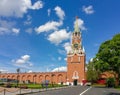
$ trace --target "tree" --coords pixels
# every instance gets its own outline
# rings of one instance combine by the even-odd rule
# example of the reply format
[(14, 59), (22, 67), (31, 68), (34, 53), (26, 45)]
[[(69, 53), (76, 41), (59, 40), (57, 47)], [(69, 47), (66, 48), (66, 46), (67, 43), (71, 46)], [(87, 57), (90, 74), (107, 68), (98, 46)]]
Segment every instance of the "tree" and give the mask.
[(95, 66), (94, 61), (89, 61), (89, 63), (87, 65), (87, 80), (92, 82), (92, 83), (97, 81), (99, 77), (99, 71), (96, 70)]
[[(96, 68), (103, 72), (106, 71), (114, 71), (117, 75), (118, 73), (118, 78), (120, 78), (120, 34), (115, 35), (111, 40), (108, 40), (102, 43), (97, 54), (95, 58), (94, 58), (96, 61), (95, 66), (96, 64)], [(120, 79), (119, 80), (120, 82)]]

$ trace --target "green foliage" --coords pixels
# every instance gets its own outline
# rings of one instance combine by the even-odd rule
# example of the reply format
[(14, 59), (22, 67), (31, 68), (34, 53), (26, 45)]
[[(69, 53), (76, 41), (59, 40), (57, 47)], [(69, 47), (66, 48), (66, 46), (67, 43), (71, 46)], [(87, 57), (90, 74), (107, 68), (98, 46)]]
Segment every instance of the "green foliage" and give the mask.
[(95, 58), (93, 60), (95, 65), (95, 69), (98, 71), (104, 72), (107, 71), (112, 71), (116, 73), (117, 75), (118, 73), (119, 82), (120, 84), (120, 34), (115, 35), (111, 40), (108, 40), (102, 43), (99, 48), (98, 53), (97, 53)]
[(91, 63), (90, 61), (87, 65), (87, 80), (91, 82), (92, 82), (92, 83), (97, 81), (99, 77), (99, 70), (98, 72), (95, 68), (95, 65), (93, 61)]
[(1, 82), (0, 81), (0, 86), (3, 86), (5, 84)]
[(98, 69), (103, 72), (106, 71), (110, 71), (111, 70), (117, 73), (118, 74), (120, 74), (120, 34), (115, 35), (111, 40), (110, 40), (103, 42), (100, 47), (95, 59), (97, 59), (98, 62), (96, 62), (96, 67), (100, 67)]
[(110, 77), (112, 78), (107, 78), (106, 81), (106, 86), (109, 87), (115, 87), (115, 82), (116, 82), (115, 78), (114, 78)]

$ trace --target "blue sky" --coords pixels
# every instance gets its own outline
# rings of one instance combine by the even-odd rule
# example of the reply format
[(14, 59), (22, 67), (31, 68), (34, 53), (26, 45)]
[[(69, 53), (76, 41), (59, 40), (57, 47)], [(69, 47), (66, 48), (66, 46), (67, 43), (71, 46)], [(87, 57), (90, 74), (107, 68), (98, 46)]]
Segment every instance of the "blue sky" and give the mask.
[(86, 53), (86, 62), (90, 60), (96, 54), (101, 43), (112, 38), (116, 34), (120, 33), (120, 0), (115, 0), (117, 1), (111, 0), (69, 0), (0, 0), (0, 71), (15, 72), (17, 68), (21, 68), (21, 72), (27, 72), (31, 71), (36, 72), (43, 72), (55, 70), (59, 67), (59, 70), (66, 70), (66, 54), (70, 48), (70, 42), (71, 34), (74, 30), (74, 25), (76, 15), (79, 17), (79, 26), (81, 30), (82, 34), (82, 45), (84, 46)]

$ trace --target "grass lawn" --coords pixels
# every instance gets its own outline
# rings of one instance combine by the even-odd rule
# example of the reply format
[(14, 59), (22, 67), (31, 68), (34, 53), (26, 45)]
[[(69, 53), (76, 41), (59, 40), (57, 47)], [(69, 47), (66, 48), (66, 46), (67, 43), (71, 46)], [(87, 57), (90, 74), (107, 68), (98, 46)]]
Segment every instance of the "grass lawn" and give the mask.
[(26, 84), (28, 88), (42, 88), (40, 84)]
[(116, 89), (120, 90), (120, 86), (118, 86), (114, 88), (116, 88)]
[[(46, 86), (47, 85), (43, 85), (43, 88), (41, 84), (19, 84), (19, 87), (23, 86), (27, 86), (27, 88), (31, 88), (36, 89), (46, 88)], [(66, 85), (53, 84), (54, 85), (50, 84), (47, 86), (47, 88), (60, 87), (62, 87)], [(15, 85), (12, 85), (14, 88), (16, 84), (13, 84)]]
[(98, 87), (106, 87), (106, 85), (104, 84), (94, 84), (91, 86)]
[[(106, 87), (106, 85), (100, 84), (94, 84), (91, 86), (96, 87)], [(118, 86), (116, 87), (114, 88), (120, 90), (120, 86)]]
[[(18, 84), (18, 88), (19, 87), (25, 88), (23, 87), (27, 88), (31, 88), (36, 89), (46, 88), (46, 86), (46, 85), (43, 85), (43, 88), (41, 84)], [(48, 85), (47, 86), (47, 88), (60, 87), (62, 87), (66, 85), (54, 84), (50, 84)], [(7, 87), (9, 84), (9, 87), (17, 87), (17, 83), (11, 83), (13, 84), (9, 83), (7, 84), (2, 84), (1, 86)]]
[[(44, 84), (43, 88), (41, 84), (27, 84), (25, 85), (29, 88), (34, 88), (32, 89), (36, 88), (34, 89), (46, 88), (46, 84), (45, 86)], [(52, 85), (53, 84), (49, 84), (47, 87), (48, 88), (59, 87), (63, 87), (65, 85), (60, 85), (56, 84)]]

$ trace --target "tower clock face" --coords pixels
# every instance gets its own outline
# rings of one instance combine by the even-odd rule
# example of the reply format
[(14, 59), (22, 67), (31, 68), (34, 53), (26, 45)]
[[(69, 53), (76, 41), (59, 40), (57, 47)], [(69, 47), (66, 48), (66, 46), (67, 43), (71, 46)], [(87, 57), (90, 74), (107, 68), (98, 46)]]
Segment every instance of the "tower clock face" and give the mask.
[(78, 44), (74, 44), (74, 48), (78, 48)]

